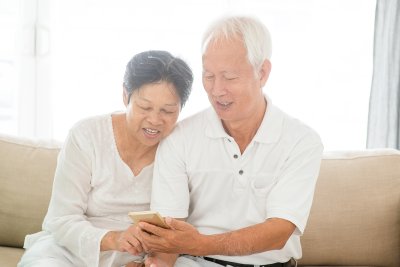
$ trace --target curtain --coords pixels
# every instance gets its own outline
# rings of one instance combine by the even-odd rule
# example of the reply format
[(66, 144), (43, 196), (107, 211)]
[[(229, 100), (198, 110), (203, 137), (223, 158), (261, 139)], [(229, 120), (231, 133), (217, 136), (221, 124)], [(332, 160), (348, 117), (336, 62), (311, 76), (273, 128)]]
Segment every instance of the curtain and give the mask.
[(367, 148), (394, 148), (399, 149), (400, 145), (400, 46), (400, 0), (377, 0), (376, 8), (373, 61), (373, 74), (370, 98), (368, 123), (367, 144)]

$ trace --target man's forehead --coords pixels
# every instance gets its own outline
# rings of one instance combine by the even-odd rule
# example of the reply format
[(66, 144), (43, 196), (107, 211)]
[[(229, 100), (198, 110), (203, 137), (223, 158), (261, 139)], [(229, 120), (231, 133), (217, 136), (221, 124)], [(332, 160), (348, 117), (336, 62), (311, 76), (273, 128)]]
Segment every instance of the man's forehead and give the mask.
[(207, 51), (217, 50), (226, 49), (226, 47), (240, 47), (244, 48), (244, 43), (241, 37), (239, 35), (238, 37), (234, 37), (230, 38), (222, 37), (215, 39), (211, 40), (207, 46), (205, 53), (207, 53)]

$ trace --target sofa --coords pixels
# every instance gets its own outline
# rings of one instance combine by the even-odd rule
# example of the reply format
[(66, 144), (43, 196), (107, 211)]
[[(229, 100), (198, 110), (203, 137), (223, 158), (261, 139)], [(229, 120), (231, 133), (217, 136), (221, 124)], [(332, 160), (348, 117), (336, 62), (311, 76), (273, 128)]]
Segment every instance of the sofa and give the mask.
[[(303, 256), (298, 266), (355, 266), (400, 267), (400, 152), (392, 149), (377, 150), (330, 152), (324, 154), (315, 194), (314, 200), (306, 230), (301, 239), (303, 250)], [(23, 244), (25, 235), (39, 231), (46, 211), (51, 193), (53, 176), (61, 143), (52, 141), (36, 140), (0, 135), (0, 267), (16, 266), (23, 252)]]

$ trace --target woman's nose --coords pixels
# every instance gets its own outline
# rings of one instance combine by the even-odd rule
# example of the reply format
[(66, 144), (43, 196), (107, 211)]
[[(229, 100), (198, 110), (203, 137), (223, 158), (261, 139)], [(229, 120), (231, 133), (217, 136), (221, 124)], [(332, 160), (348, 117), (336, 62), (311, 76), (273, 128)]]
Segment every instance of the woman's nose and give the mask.
[(150, 112), (147, 117), (148, 122), (149, 122), (153, 125), (160, 125), (162, 124), (162, 120), (160, 112), (156, 111), (152, 111), (154, 112)]

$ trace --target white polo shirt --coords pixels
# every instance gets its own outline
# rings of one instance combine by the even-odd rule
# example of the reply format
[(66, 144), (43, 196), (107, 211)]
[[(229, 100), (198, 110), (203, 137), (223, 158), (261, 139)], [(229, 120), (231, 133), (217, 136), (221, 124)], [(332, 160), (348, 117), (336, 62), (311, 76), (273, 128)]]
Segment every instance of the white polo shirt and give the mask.
[(209, 255), (212, 257), (228, 261), (249, 264), (266, 264), (288, 261), (291, 257), (301, 258), (300, 236), (303, 232), (308, 218), (320, 165), (323, 148), (320, 138), (314, 131), (299, 121), (289, 116), (273, 105), (267, 97), (268, 105), (261, 125), (252, 141), (242, 155), (236, 141), (225, 132), (221, 122), (214, 110), (210, 108), (180, 122), (174, 131), (159, 146), (155, 162), (151, 206), (151, 210), (157, 210), (164, 216), (185, 218), (203, 234), (217, 234), (235, 230), (259, 223), (273, 217), (289, 220), (297, 226), (296, 231), (290, 238), (283, 249), (264, 252), (246, 256), (233, 256)]

